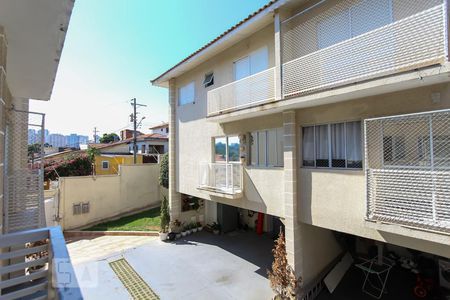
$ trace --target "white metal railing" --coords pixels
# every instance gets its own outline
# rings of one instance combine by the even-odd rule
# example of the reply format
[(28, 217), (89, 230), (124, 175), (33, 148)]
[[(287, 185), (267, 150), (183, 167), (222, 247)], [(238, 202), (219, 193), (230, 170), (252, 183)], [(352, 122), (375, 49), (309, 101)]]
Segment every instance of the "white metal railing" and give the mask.
[(0, 299), (15, 299), (19, 298), (34, 299), (82, 299), (82, 297), (74, 271), (71, 264), (62, 232), (60, 227), (48, 227), (40, 229), (26, 231), (3, 235), (0, 238), (0, 262), (2, 263), (0, 269), (0, 274), (3, 279), (0, 282)]
[(228, 194), (238, 194), (242, 193), (243, 187), (243, 174), (242, 165), (239, 163), (206, 163), (200, 163), (199, 170), (199, 183), (198, 188)]
[(282, 25), (282, 50), (283, 64), (282, 68), (283, 96), (292, 96), (316, 91), (427, 66), (442, 63), (447, 55), (446, 1), (441, 0), (419, 1), (410, 1), (382, 0), (378, 1), (358, 0), (331, 1), (320, 5), (286, 20)]
[(446, 232), (450, 232), (450, 110), (439, 111), (379, 118), (365, 120), (365, 147), (367, 191), (367, 220), (378, 221)]
[(239, 109), (267, 102), (275, 99), (275, 69), (274, 67), (233, 82), (207, 92), (207, 111), (208, 115), (212, 115), (237, 109)]

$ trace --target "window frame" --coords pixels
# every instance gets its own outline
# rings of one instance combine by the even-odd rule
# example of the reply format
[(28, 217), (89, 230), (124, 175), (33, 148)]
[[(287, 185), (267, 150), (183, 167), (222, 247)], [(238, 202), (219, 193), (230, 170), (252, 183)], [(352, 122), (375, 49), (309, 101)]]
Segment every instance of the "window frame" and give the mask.
[[(214, 71), (210, 71), (210, 72), (205, 73), (203, 83), (202, 83), (204, 87), (205, 88), (206, 88), (210, 87), (214, 85)], [(211, 76), (211, 78), (207, 83), (206, 80), (208, 76)]]
[[(237, 137), (239, 140), (239, 148), (241, 142), (238, 134), (234, 134), (236, 135), (226, 135), (216, 136), (212, 137), (212, 144), (213, 162), (216, 163), (223, 163), (225, 164), (230, 163), (239, 164), (241, 163), (240, 159), (241, 157), (239, 152), (239, 161), (229, 161), (229, 146), (228, 148), (229, 142), (229, 137)], [(215, 151), (216, 139), (220, 139), (221, 138), (225, 138), (225, 161), (216, 161), (216, 153)]]
[[(184, 106), (190, 104), (195, 104), (196, 92), (195, 80), (193, 80), (178, 88), (178, 106)], [(193, 86), (193, 95), (192, 100), (191, 100), (187, 102), (181, 103), (181, 90), (184, 88), (186, 88), (191, 85)]]
[[(284, 168), (284, 151), (282, 151), (283, 155), (283, 158), (280, 164), (275, 165), (269, 164), (269, 153), (268, 155), (269, 146), (268, 142), (269, 138), (269, 131), (275, 131), (275, 135), (277, 138), (277, 130), (284, 127), (275, 127), (271, 128), (256, 130), (249, 133), (248, 154), (248, 161), (247, 165), (252, 167), (259, 168)], [(264, 133), (266, 142), (264, 146), (264, 156), (265, 165), (259, 164), (260, 159), (259, 157), (260, 153), (259, 148), (259, 133)], [(256, 146), (256, 160), (257, 164), (252, 163), (253, 158), (252, 157), (252, 147), (254, 147)], [(253, 132), (256, 134), (256, 142), (254, 139), (253, 144), (254, 146), (252, 146), (251, 141)], [(275, 150), (277, 151), (278, 141), (277, 139), (275, 145)], [(275, 156), (277, 159), (278, 164), (278, 152), (276, 151)], [(281, 138), (283, 142), (284, 147), (284, 135)]]
[[(359, 171), (364, 170), (364, 134), (363, 121), (360, 119), (350, 119), (352, 120), (338, 121), (326, 123), (306, 124), (300, 125), (300, 131), (302, 135), (301, 139), (298, 140), (301, 142), (301, 168), (310, 169), (327, 169), (344, 170), (348, 170)], [(360, 143), (361, 149), (361, 168), (356, 168), (348, 167), (348, 161), (347, 128), (347, 123), (358, 122), (360, 123), (361, 133)], [(344, 124), (344, 138), (345, 167), (332, 167), (332, 147), (331, 126), (335, 124)], [(317, 144), (316, 137), (316, 127), (327, 125), (327, 132), (328, 136), (327, 140), (328, 144), (328, 166), (326, 167), (317, 166), (317, 157), (316, 148)], [(313, 139), (314, 155), (314, 166), (305, 166), (303, 157), (303, 128), (307, 127), (313, 127), (313, 133), (314, 141)]]
[[(110, 166), (109, 161), (105, 160), (104, 159), (101, 163), (101, 169), (104, 170), (109, 170), (110, 168)], [(105, 169), (104, 164), (105, 162), (107, 165), (107, 166)]]

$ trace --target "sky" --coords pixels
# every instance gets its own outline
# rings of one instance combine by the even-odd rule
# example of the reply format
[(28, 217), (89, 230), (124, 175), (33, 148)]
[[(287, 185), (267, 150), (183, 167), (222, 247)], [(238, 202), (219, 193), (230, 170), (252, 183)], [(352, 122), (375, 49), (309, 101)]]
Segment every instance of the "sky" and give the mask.
[(88, 135), (91, 139), (95, 126), (100, 134), (119, 131), (125, 128), (132, 128), (129, 117), (132, 111), (130, 99), (136, 98), (137, 102), (148, 106), (139, 108), (139, 117), (144, 117), (141, 130), (148, 133), (148, 127), (168, 120), (168, 89), (151, 86), (150, 81), (223, 32), (268, 2), (268, 0), (122, 0), (76, 0), (72, 14), (52, 95), (50, 101), (30, 100), (30, 110), (46, 113), (46, 127), (53, 133)]

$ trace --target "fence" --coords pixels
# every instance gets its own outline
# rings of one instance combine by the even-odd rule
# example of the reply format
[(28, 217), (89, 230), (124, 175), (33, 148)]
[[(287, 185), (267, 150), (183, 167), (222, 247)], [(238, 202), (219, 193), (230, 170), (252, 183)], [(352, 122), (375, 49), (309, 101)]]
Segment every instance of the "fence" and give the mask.
[(371, 220), (410, 225), (415, 227), (450, 232), (450, 110), (440, 111), (365, 120), (365, 144), (367, 188), (367, 218)]

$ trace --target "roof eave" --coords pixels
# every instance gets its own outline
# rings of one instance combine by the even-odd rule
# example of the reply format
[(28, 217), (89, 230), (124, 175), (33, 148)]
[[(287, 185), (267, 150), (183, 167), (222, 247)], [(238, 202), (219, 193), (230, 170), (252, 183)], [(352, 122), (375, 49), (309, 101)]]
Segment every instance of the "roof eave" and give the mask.
[(154, 86), (163, 87), (168, 88), (168, 81), (197, 66), (208, 58), (209, 55), (214, 55), (215, 51), (220, 52), (233, 45), (247, 36), (245, 33), (252, 30), (252, 28), (256, 28), (268, 25), (263, 22), (266, 21), (268, 16), (281, 6), (290, 1), (291, 0), (275, 0), (275, 1), (262, 10), (258, 12), (243, 23), (238, 23), (237, 27), (231, 30), (215, 40), (209, 45), (204, 46), (204, 49), (199, 50), (174, 66), (154, 79), (149, 82)]

